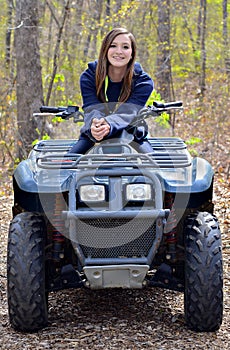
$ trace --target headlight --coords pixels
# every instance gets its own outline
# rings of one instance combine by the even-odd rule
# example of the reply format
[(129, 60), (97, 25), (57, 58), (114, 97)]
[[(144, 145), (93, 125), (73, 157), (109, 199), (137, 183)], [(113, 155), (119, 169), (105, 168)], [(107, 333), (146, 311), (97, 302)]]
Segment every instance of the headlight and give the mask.
[(105, 199), (105, 187), (102, 185), (82, 185), (80, 188), (80, 197), (81, 201), (87, 202), (91, 202), (104, 201)]
[(150, 184), (143, 184), (139, 183), (137, 184), (128, 184), (126, 188), (126, 197), (128, 201), (143, 201), (150, 200), (152, 197), (151, 188)]

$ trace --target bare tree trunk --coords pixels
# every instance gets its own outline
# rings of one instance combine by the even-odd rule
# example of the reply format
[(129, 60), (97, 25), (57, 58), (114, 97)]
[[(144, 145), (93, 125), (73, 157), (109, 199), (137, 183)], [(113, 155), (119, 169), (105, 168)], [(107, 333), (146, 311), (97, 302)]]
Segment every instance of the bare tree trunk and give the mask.
[(201, 41), (202, 25), (202, 14), (203, 0), (200, 0), (200, 5), (198, 14), (197, 25), (197, 46), (199, 49), (201, 45)]
[(200, 5), (202, 13), (201, 20), (201, 64), (201, 68), (200, 83), (201, 97), (203, 98), (206, 88), (206, 25), (207, 5), (207, 0), (201, 0)]
[[(96, 0), (92, 6), (91, 11), (91, 15), (92, 15), (91, 20), (90, 22), (91, 26), (89, 29), (89, 33), (86, 42), (84, 52), (85, 57), (93, 55), (91, 54), (92, 52), (94, 56), (97, 51), (97, 37), (99, 30), (100, 26), (97, 25), (100, 23), (103, 5), (103, 1), (101, 0)], [(106, 7), (106, 11), (107, 9), (109, 7)]]
[(172, 82), (171, 75), (171, 62), (170, 39), (170, 0), (157, 0), (158, 12), (158, 24), (157, 28), (158, 32), (157, 58), (157, 71), (156, 75), (157, 79), (157, 84), (158, 88), (157, 89), (160, 93), (162, 98), (166, 101), (170, 101), (172, 97), (172, 93), (171, 86)]
[(228, 79), (228, 91), (230, 87), (230, 52), (229, 48), (228, 31), (228, 26), (227, 22), (228, 18), (227, 4), (227, 0), (223, 0), (223, 6), (222, 4), (223, 10), (223, 34), (224, 50), (225, 68)]
[(46, 71), (49, 71), (50, 62), (52, 58), (52, 52), (53, 42), (52, 38), (53, 34), (53, 23), (55, 22), (56, 25), (59, 29), (60, 27), (59, 22), (55, 14), (53, 6), (51, 5), (49, 0), (45, 0), (45, 5), (47, 5), (50, 11), (50, 19), (48, 29), (48, 43), (47, 56), (46, 67)]
[(109, 18), (110, 14), (110, 0), (107, 0), (106, 3), (106, 16), (108, 16)]
[(43, 104), (43, 94), (41, 70), (40, 57), (38, 42), (38, 0), (16, 0), (16, 18), (15, 41), (17, 68), (17, 109), (18, 131), (18, 157), (21, 159), (26, 156), (31, 147), (32, 141), (41, 136), (37, 131), (39, 128), (41, 135), (43, 132), (45, 123), (42, 119), (38, 120), (33, 117), (33, 112), (39, 111), (39, 107)]
[(81, 40), (83, 23), (82, 22), (82, 16), (83, 10), (84, 0), (78, 0), (76, 4), (71, 6), (76, 6), (76, 15), (74, 18), (74, 26), (70, 24), (70, 28), (72, 33), (71, 35), (73, 36), (73, 40), (68, 40), (68, 45), (71, 44), (72, 50), (73, 51), (75, 52), (76, 47), (77, 48), (79, 49), (79, 45)]
[(101, 19), (102, 10), (103, 4), (103, 0), (97, 0), (96, 3), (95, 13), (94, 20), (94, 27), (91, 34), (92, 34), (91, 47), (91, 52), (95, 53), (97, 50), (97, 37), (99, 30), (100, 27), (97, 25), (100, 23)]
[(198, 21), (197, 40), (194, 39), (193, 32), (189, 24), (188, 19), (189, 10), (188, 7), (190, 7), (190, 3), (189, 5), (186, 0), (184, 0), (183, 3), (183, 18), (185, 26), (187, 29), (190, 39), (192, 47), (193, 54), (195, 67), (195, 72), (198, 73), (199, 73), (200, 69), (200, 59), (198, 55), (197, 54), (198, 49), (199, 51), (200, 45), (200, 21), (201, 15), (200, 17), (200, 12), (199, 10)]
[(11, 40), (12, 26), (12, 22), (13, 6), (13, 2), (12, 0), (8, 0), (8, 26), (6, 34), (6, 51), (5, 60), (7, 69), (9, 66), (10, 68), (11, 54)]

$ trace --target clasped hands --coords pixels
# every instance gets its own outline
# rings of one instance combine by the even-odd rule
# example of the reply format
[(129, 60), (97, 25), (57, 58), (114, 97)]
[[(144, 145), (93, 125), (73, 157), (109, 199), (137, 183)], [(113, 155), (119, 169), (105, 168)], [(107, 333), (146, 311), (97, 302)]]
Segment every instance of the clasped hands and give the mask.
[(104, 118), (99, 119), (95, 118), (92, 120), (91, 129), (91, 133), (94, 138), (98, 141), (101, 141), (104, 137), (108, 135), (110, 131), (110, 127), (109, 123)]

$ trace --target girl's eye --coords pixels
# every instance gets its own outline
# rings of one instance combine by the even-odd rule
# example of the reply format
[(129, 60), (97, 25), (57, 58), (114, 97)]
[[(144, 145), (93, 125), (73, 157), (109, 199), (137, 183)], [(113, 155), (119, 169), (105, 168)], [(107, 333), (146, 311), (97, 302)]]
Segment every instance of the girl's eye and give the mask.
[[(122, 49), (126, 50), (130, 49), (130, 46), (128, 45), (124, 45), (123, 44)], [(112, 44), (111, 43), (110, 48), (115, 48), (118, 46), (116, 44)]]

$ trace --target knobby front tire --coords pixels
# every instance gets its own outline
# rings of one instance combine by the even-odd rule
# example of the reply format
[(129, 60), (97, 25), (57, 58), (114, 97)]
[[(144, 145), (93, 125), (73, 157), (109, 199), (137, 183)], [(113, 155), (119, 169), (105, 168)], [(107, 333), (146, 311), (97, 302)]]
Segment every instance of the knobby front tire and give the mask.
[(46, 326), (48, 322), (47, 297), (45, 289), (45, 248), (46, 231), (44, 219), (41, 215), (34, 213), (24, 212), (17, 215), (12, 221), (10, 225), (8, 243), (7, 268), (8, 307), (9, 311), (9, 317), (11, 325), (17, 330), (24, 331), (36, 331)]
[(202, 332), (202, 331), (209, 332), (218, 330), (222, 322), (223, 308), (223, 275), (222, 258), (221, 235), (218, 223), (216, 217), (207, 212), (198, 212), (189, 216), (185, 228), (185, 292), (184, 297), (185, 317), (187, 325), (191, 330)]

